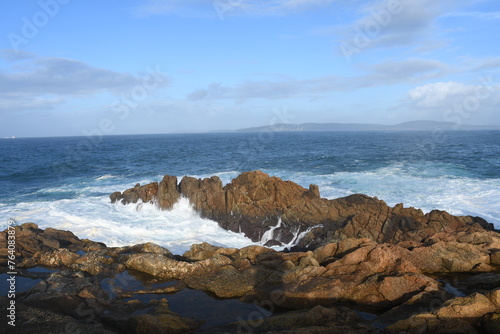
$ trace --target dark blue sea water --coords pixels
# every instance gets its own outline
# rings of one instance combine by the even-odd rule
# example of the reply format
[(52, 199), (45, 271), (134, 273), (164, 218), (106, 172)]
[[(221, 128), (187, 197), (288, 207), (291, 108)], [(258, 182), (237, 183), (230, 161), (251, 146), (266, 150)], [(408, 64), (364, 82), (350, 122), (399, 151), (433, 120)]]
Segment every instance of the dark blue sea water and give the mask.
[(434, 209), (446, 210), (454, 214), (480, 216), (500, 227), (500, 131), (440, 132), (421, 132), (278, 132), (185, 134), (127, 136), (0, 139), (0, 222), (15, 219), (18, 223), (35, 222), (43, 228), (49, 227), (69, 229), (80, 237), (102, 241), (112, 246), (151, 241), (168, 247), (175, 252), (185, 251), (190, 244), (205, 241), (215, 244), (238, 247), (252, 243), (243, 236), (220, 229), (215, 222), (200, 218), (183, 199), (171, 212), (161, 212), (152, 205), (116, 205), (109, 203), (108, 193), (123, 190), (132, 186), (160, 180), (164, 174), (204, 177), (217, 175), (226, 183), (243, 171), (259, 169), (270, 174), (307, 186), (311, 183), (319, 184), (322, 197), (334, 198), (360, 192), (383, 199), (390, 205), (401, 203), (428, 211)]

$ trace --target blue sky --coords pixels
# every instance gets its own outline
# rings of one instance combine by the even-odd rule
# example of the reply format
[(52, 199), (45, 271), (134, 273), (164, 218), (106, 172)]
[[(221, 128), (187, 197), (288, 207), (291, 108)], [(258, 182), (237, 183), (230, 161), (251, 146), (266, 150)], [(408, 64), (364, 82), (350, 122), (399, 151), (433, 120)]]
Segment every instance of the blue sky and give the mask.
[(500, 124), (500, 44), (497, 40), (500, 29), (500, 3), (495, 0), (388, 0), (384, 1), (274, 0), (269, 1), (225, 0), (111, 0), (89, 1), (64, 0), (4, 1), (0, 16), (0, 136), (55, 136), (97, 134), (130, 134), (215, 131), (281, 123), (329, 122), (395, 124), (406, 121), (424, 119), (456, 122), (460, 124)]

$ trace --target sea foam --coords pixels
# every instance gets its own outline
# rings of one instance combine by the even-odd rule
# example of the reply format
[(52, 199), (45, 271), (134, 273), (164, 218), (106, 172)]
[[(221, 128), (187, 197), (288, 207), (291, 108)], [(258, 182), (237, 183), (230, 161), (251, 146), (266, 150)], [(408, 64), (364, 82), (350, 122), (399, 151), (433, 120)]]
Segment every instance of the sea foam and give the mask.
[[(240, 233), (231, 232), (223, 229), (214, 221), (203, 218), (194, 210), (187, 199), (181, 199), (171, 210), (161, 211), (152, 203), (139, 203), (126, 205), (110, 203), (108, 193), (129, 188), (136, 183), (145, 184), (162, 179), (160, 175), (146, 179), (134, 180), (130, 177), (107, 174), (93, 179), (79, 179), (73, 183), (60, 186), (41, 189), (32, 194), (26, 194), (26, 199), (20, 198), (14, 203), (0, 203), (0, 220), (15, 219), (18, 223), (35, 222), (42, 228), (52, 227), (71, 231), (81, 238), (87, 238), (105, 243), (109, 246), (121, 246), (147, 242), (153, 242), (168, 248), (177, 255), (185, 252), (194, 243), (206, 242), (219, 246), (239, 248), (254, 244), (263, 245), (267, 240), (255, 243)], [(263, 170), (269, 174), (293, 181), (307, 188), (311, 183), (319, 185), (322, 198), (337, 198), (356, 193), (362, 193), (382, 199), (392, 206), (398, 203), (419, 208), (426, 212), (436, 209), (444, 210), (456, 215), (469, 215), (480, 216), (500, 228), (500, 179), (479, 179), (467, 176), (457, 176), (457, 171), (447, 172), (447, 166), (420, 168), (396, 163), (390, 166), (363, 172), (334, 172), (326, 174), (319, 174), (282, 170)], [(225, 184), (238, 175), (237, 171), (195, 175), (200, 178), (218, 175)], [(280, 249), (291, 246), (299, 241), (306, 231), (291, 231), (295, 237), (289, 245), (273, 248)], [(272, 231), (264, 235), (264, 239), (271, 237)]]

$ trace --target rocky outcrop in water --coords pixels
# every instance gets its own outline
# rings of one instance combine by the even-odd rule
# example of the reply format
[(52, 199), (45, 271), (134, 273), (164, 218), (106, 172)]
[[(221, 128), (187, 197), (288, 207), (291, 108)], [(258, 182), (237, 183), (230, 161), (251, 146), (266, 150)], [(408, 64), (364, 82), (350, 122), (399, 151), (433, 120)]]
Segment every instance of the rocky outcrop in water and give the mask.
[[(70, 232), (51, 229), (40, 229), (35, 223), (15, 226), (17, 277), (31, 280), (33, 285), (17, 293), (16, 300), (19, 312), (18, 330), (22, 333), (43, 327), (48, 332), (127, 333), (263, 333), (333, 333), (498, 333), (500, 317), (500, 271), (498, 265), (498, 251), (500, 247), (500, 236), (497, 232), (478, 229), (471, 234), (460, 231), (439, 232), (421, 242), (380, 243), (368, 238), (348, 238), (304, 252), (280, 252), (261, 246), (250, 246), (240, 249), (217, 247), (206, 243), (193, 245), (184, 255), (175, 255), (163, 247), (150, 243), (124, 247), (107, 247), (101, 243), (80, 239)], [(174, 297), (182, 293), (188, 298), (190, 291), (202, 291), (222, 299), (237, 299), (256, 307), (253, 311), (242, 314), (228, 322), (207, 326), (196, 312), (180, 314), (171, 310), (177, 306)], [(0, 248), (2, 273), (7, 272), (6, 257), (8, 248)], [(0, 232), (0, 244), (6, 245), (8, 232)], [(235, 307), (231, 305), (219, 313), (233, 312)], [(262, 307), (269, 313), (278, 312), (270, 315), (263, 314)], [(188, 302), (197, 303), (198, 298)]]
[(199, 179), (186, 176), (178, 183), (176, 177), (166, 175), (159, 184), (153, 183), (142, 186), (138, 185), (121, 193), (117, 191), (110, 196), (112, 202), (135, 203), (140, 200), (144, 202), (156, 202), (161, 209), (169, 210), (181, 196), (188, 198), (196, 210), (204, 217), (217, 221), (221, 227), (236, 232), (241, 232), (254, 241), (261, 241), (266, 232), (269, 245), (286, 245), (296, 241), (299, 234), (303, 237), (297, 245), (297, 249), (314, 249), (325, 244), (349, 238), (367, 238), (380, 243), (419, 242), (441, 231), (452, 231), (470, 233), (487, 229), (493, 230), (493, 225), (478, 217), (466, 216), (462, 217), (450, 215), (446, 212), (436, 210), (426, 214), (415, 208), (404, 208), (402, 204), (390, 208), (383, 200), (359, 194), (332, 200), (321, 198), (318, 186), (311, 184), (308, 190), (293, 182), (270, 176), (260, 171), (243, 173), (224, 186), (218, 177)]

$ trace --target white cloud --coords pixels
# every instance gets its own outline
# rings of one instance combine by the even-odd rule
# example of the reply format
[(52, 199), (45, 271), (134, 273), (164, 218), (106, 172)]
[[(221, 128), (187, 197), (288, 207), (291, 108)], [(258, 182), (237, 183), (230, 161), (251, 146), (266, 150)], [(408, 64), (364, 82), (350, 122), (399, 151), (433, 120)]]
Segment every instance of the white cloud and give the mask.
[[(85, 97), (100, 93), (107, 92), (117, 95), (129, 93), (133, 88), (144, 84), (144, 77), (127, 73), (122, 73), (102, 68), (98, 68), (77, 60), (62, 58), (38, 57), (19, 54), (16, 58), (13, 54), (3, 52), (4, 58), (10, 61), (10, 67), (0, 70), (0, 85), (3, 89), (0, 93), (0, 110), (12, 111), (38, 107), (49, 108), (60, 103), (69, 97)], [(158, 73), (162, 82), (160, 85), (166, 85), (168, 81), (165, 75)]]
[(414, 88), (408, 92), (409, 110), (413, 116), (423, 119), (432, 119), (452, 122), (458, 124), (494, 124), (500, 121), (499, 115), (500, 99), (500, 86), (493, 83), (491, 77), (485, 77), (483, 83), (473, 84), (466, 84), (452, 81), (431, 83)]
[(346, 77), (332, 75), (300, 80), (288, 77), (277, 80), (248, 80), (231, 87), (224, 86), (220, 83), (214, 83), (204, 88), (195, 90), (187, 95), (188, 100), (202, 100), (233, 99), (238, 102), (243, 102), (249, 99), (265, 99), (270, 100), (292, 98), (319, 98), (329, 93), (360, 89), (367, 87), (405, 83), (418, 83), (443, 76), (451, 71), (448, 65), (438, 61), (422, 59), (406, 59), (408, 60), (386, 62), (362, 68), (366, 73), (360, 76)]
[(41, 110), (45, 110), (52, 109), (54, 106), (64, 102), (64, 99), (60, 98), (40, 97), (34, 96), (29, 97), (25, 96), (12, 96), (8, 97), (0, 96), (0, 111), (18, 111)]
[(440, 45), (447, 45), (444, 41), (436, 40), (436, 35), (432, 33), (437, 29), (437, 19), (447, 12), (465, 3), (465, 1), (437, 0), (376, 0), (363, 7), (360, 12), (360, 18), (352, 23), (344, 26), (336, 27), (335, 31), (339, 37), (339, 47), (344, 56), (358, 53), (366, 49), (377, 48), (387, 48), (411, 46), (417, 49), (428, 50)]
[[(204, 0), (147, 0), (142, 4), (132, 8), (132, 11), (135, 16), (142, 17), (147, 17), (157, 15), (175, 15), (183, 17), (192, 17), (207, 16), (208, 10), (214, 11), (211, 5), (212, 1)], [(202, 7), (200, 10), (200, 4)]]
[[(441, 108), (452, 108), (458, 104), (472, 107), (481, 103), (483, 108), (497, 106), (500, 101), (500, 86), (492, 84), (490, 78), (483, 78), (484, 83), (476, 85), (469, 85), (452, 81), (431, 83), (420, 86), (413, 89), (407, 93), (413, 107), (418, 108), (426, 108), (430, 109)], [(478, 106), (473, 109), (478, 109)]]
[(431, 108), (449, 106), (454, 100), (468, 94), (473, 93), (475, 87), (466, 85), (462, 83), (454, 82), (442, 82), (432, 83), (417, 87), (409, 91), (408, 96), (416, 107)]
[(15, 62), (17, 61), (36, 58), (36, 56), (35, 55), (28, 52), (23, 51), (19, 50), (17, 51), (10, 49), (1, 49), (0, 52), (0, 57), (3, 58), (9, 62)]
[(420, 82), (443, 76), (452, 71), (449, 65), (435, 60), (431, 60), (414, 58), (395, 62), (386, 62), (374, 65), (371, 68), (371, 73), (363, 80), (369, 82), (375, 80), (379, 83), (390, 84)]
[(444, 15), (444, 17), (468, 17), (481, 20), (500, 20), (500, 11), (492, 12), (479, 12), (476, 11), (472, 12), (454, 12)]
[(488, 57), (490, 58), (474, 59), (473, 58), (474, 65), (473, 65), (475, 70), (487, 69), (498, 68), (500, 67), (500, 57)]
[(283, 16), (326, 5), (336, 2), (335, 0), (148, 0), (143, 4), (134, 8), (133, 11), (137, 16), (170, 15), (193, 17), (216, 17), (223, 18), (227, 16)]

